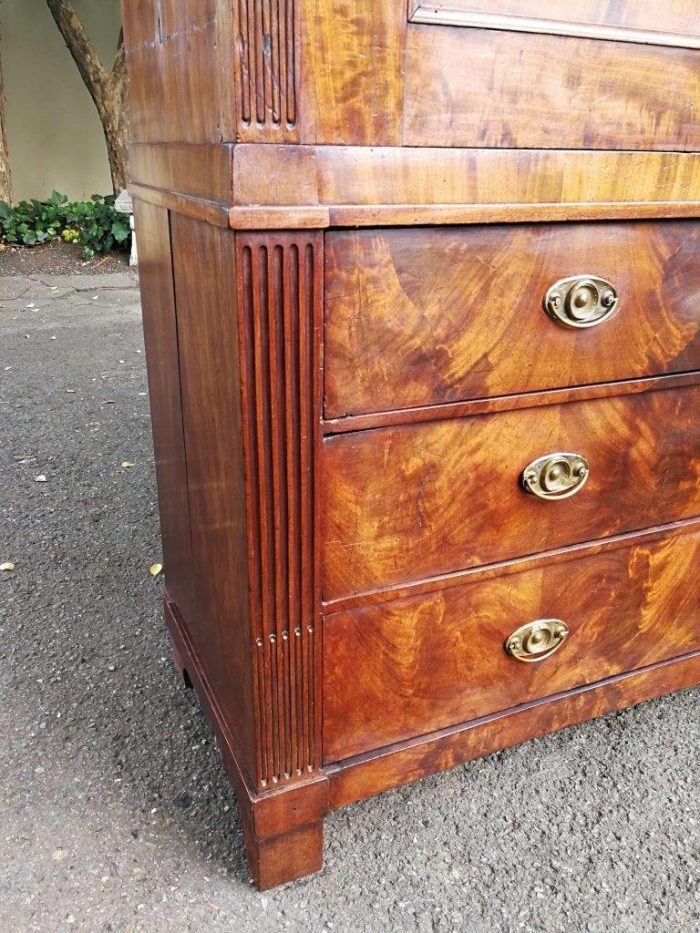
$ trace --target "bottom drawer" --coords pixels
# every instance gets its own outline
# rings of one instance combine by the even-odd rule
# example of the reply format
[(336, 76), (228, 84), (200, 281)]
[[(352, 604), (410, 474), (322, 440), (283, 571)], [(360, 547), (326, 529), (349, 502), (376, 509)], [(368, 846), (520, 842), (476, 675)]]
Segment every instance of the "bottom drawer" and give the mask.
[[(324, 701), (323, 750), (326, 763), (475, 718), (683, 654), (700, 646), (700, 529), (655, 541), (619, 547), (594, 554), (552, 562), (494, 578), (482, 578), (433, 593), (339, 612), (324, 618), (323, 643)], [(529, 664), (508, 654), (504, 645), (513, 631), (538, 618), (563, 620), (570, 633), (548, 658)]]

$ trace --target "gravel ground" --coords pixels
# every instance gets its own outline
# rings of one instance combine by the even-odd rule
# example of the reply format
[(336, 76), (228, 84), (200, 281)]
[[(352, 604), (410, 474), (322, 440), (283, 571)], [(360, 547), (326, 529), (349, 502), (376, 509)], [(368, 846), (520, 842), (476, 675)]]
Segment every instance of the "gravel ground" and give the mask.
[(32, 277), (36, 276), (75, 275), (111, 274), (129, 271), (129, 252), (111, 252), (104, 254), (97, 254), (90, 259), (84, 259), (81, 246), (66, 243), (58, 239), (45, 244), (32, 247), (0, 245), (0, 276), (16, 276)]
[(326, 822), (326, 870), (320, 875), (260, 896), (247, 882), (238, 810), (192, 693), (182, 687), (171, 664), (158, 593), (147, 567), (161, 558), (138, 296), (132, 276), (126, 273), (97, 277), (0, 277), (0, 561), (14, 561), (15, 570), (0, 575), (0, 931), (176, 931), (425, 931), (593, 931), (623, 933), (700, 931), (700, 691), (693, 690), (523, 745), (333, 814)]

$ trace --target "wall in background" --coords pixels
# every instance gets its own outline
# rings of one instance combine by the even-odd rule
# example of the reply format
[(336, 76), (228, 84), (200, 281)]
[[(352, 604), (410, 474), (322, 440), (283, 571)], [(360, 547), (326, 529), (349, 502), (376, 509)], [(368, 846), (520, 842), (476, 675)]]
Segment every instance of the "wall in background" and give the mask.
[[(47, 7), (45, 0), (0, 0), (0, 53), (3, 65), (6, 102), (6, 125), (15, 200), (48, 196), (54, 188), (75, 200), (88, 198), (92, 193), (111, 193), (111, 183), (103, 133), (96, 109)], [(120, 0), (73, 0), (73, 5), (80, 16), (105, 66), (110, 70), (120, 29)]]

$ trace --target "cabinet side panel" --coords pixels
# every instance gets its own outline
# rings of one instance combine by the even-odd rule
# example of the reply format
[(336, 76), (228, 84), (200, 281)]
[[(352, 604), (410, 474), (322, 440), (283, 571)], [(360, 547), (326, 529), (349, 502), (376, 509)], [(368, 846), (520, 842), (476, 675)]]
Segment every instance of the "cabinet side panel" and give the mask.
[(131, 138), (138, 142), (215, 142), (230, 135), (234, 109), (233, 82), (231, 75), (231, 19), (228, 3), (217, 0), (173, 0), (157, 3), (152, 0), (123, 0), (122, 5), (129, 80), (129, 103)]
[(182, 422), (177, 323), (175, 307), (169, 216), (167, 210), (135, 200), (135, 215), (139, 241), (139, 268), (155, 459), (158, 488), (163, 555), (169, 592), (184, 614), (192, 615), (191, 560), (187, 472)]
[(195, 610), (183, 620), (213, 696), (238, 745), (243, 763), (252, 777), (255, 771), (254, 715), (251, 667), (251, 637), (247, 567), (245, 484), (243, 459), (233, 233), (175, 214), (171, 221), (181, 371), (184, 431), (188, 476)]
[(260, 786), (266, 788), (308, 778), (319, 766), (320, 750), (319, 644), (316, 565), (317, 523), (315, 470), (320, 414), (319, 346), (322, 305), (323, 245), (322, 234), (243, 234), (237, 237), (238, 298), (241, 334), (246, 463), (250, 496), (249, 525), (256, 653), (255, 665), (260, 734)]

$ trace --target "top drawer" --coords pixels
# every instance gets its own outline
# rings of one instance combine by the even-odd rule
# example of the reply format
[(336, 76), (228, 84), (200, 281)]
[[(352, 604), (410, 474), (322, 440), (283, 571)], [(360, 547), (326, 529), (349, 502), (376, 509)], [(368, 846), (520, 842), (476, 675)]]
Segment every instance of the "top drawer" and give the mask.
[[(328, 418), (367, 413), (687, 371), (700, 368), (700, 221), (516, 225), (373, 230), (330, 233), (326, 240), (325, 413)], [(614, 315), (594, 326), (579, 330), (553, 321), (544, 311), (543, 302), (550, 285), (569, 276), (597, 276), (612, 283), (620, 298)]]

